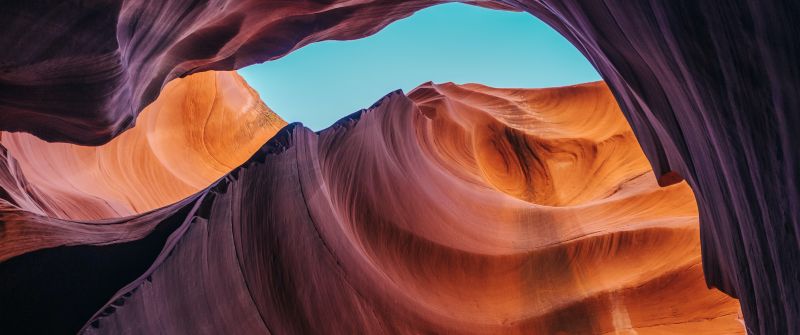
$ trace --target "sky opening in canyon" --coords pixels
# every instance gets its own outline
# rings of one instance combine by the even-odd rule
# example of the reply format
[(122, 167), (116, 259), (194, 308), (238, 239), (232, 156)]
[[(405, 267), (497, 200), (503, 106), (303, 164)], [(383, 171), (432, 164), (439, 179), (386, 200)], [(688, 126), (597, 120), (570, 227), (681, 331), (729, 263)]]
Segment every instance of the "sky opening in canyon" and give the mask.
[(585, 57), (562, 36), (536, 17), (524, 12), (507, 12), (460, 4), (445, 4), (422, 10), (408, 18), (393, 23), (375, 35), (352, 41), (327, 41), (314, 43), (277, 60), (244, 68), (238, 71), (273, 110), (289, 122), (299, 121), (313, 130), (324, 129), (342, 117), (370, 105), (391, 91), (401, 89), (407, 92), (425, 82), (480, 83), (494, 87), (527, 88), (561, 86), (600, 80), (600, 76)]

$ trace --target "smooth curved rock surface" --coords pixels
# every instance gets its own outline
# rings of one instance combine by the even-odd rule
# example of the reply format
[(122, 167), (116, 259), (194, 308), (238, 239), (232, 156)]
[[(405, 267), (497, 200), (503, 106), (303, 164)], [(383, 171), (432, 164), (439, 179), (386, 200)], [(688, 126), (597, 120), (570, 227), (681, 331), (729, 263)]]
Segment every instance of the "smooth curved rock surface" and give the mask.
[[(49, 333), (80, 330), (87, 334), (198, 333), (297, 334), (304, 333), (642, 334), (744, 334), (736, 300), (714, 289), (707, 289), (703, 280), (697, 210), (690, 188), (685, 182), (661, 188), (605, 84), (593, 83), (562, 88), (531, 90), (493, 89), (482, 85), (428, 84), (406, 95), (400, 91), (316, 134), (296, 123), (285, 127), (247, 162), (206, 189), (181, 202), (138, 216), (101, 222), (62, 221), (32, 214), (8, 204), (0, 213), (6, 231), (0, 247), (0, 299), (16, 306), (0, 313), (4, 325)], [(100, 282), (80, 304), (70, 306), (70, 300)], [(57, 284), (40, 282), (42, 278), (61, 278)], [(59, 264), (92, 264), (63, 269)]]
[[(525, 10), (544, 20), (571, 41), (593, 63), (613, 91), (662, 185), (669, 185), (685, 178), (695, 191), (700, 211), (704, 271), (708, 284), (740, 298), (750, 332), (761, 334), (800, 333), (800, 179), (798, 146), (800, 74), (800, 51), (796, 19), (800, 14), (800, 2), (739, 0), (722, 3), (711, 1), (544, 0), (499, 0), (476, 2), (487, 7)], [(86, 144), (104, 143), (131, 125), (137, 113), (155, 99), (160, 89), (172, 78), (207, 70), (228, 70), (279, 57), (305, 44), (324, 39), (348, 39), (361, 37), (438, 0), (402, 1), (378, 0), (336, 1), (122, 1), (88, 2), (38, 0), (4, 2), (0, 17), (4, 29), (0, 37), (0, 129), (12, 131), (25, 130), (46, 139)]]
[(146, 108), (139, 117), (138, 126), (126, 132), (105, 145), (93, 147), (62, 143), (48, 143), (27, 133), (0, 133), (0, 142), (5, 149), (6, 162), (15, 171), (0, 179), (0, 187), (9, 190), (22, 187), (26, 192), (12, 192), (10, 199), (23, 208), (34, 213), (63, 219), (92, 220), (123, 217), (145, 212), (177, 202), (207, 187), (213, 182), (244, 162), (281, 128), (287, 124), (261, 101), (257, 93), (235, 72), (203, 72), (170, 82), (155, 102)]

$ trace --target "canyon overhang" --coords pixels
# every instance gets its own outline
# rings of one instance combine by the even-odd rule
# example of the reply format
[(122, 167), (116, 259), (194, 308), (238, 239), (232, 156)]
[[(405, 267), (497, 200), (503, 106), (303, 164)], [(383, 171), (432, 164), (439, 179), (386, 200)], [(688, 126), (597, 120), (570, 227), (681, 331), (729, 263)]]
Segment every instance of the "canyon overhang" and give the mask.
[[(471, 2), (488, 7), (527, 11), (545, 21), (574, 44), (602, 74), (631, 125), (662, 186), (685, 179), (694, 190), (699, 208), (704, 271), (708, 284), (739, 298), (749, 331), (762, 334), (799, 333), (800, 317), (800, 170), (798, 152), (800, 69), (800, 35), (794, 21), (800, 14), (800, 3), (793, 1), (733, 1), (508, 0)], [(26, 131), (47, 140), (96, 145), (110, 140), (126, 129), (170, 80), (205, 70), (230, 70), (280, 57), (303, 45), (326, 39), (354, 39), (374, 33), (389, 23), (440, 1), (108, 1), (98, 2), (33, 0), (2, 3), (0, 47), (0, 130)]]

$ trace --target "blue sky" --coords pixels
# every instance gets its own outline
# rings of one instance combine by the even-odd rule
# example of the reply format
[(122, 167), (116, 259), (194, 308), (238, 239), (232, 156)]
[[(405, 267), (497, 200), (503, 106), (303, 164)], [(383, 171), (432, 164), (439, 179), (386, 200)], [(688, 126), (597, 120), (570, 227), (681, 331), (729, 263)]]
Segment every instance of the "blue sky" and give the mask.
[(370, 105), (392, 90), (402, 89), (406, 92), (427, 81), (465, 83), (474, 82), (496, 87), (541, 87), (560, 86), (599, 80), (600, 76), (585, 58), (565, 39), (540, 20), (527, 13), (504, 12), (460, 4), (445, 4), (423, 10), (408, 18), (395, 22), (375, 35), (354, 41), (328, 41), (311, 44), (277, 60), (240, 69), (239, 73), (258, 91), (265, 103), (288, 122), (299, 121), (315, 131), (326, 128), (340, 118)]

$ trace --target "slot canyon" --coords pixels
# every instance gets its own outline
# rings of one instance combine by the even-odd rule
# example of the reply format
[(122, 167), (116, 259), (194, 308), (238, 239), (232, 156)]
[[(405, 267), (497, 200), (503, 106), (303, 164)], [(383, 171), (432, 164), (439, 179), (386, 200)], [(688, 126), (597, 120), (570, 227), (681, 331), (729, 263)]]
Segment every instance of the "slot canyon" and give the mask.
[(800, 3), (781, 1), (468, 0), (463, 3), (495, 10), (531, 13), (567, 39), (601, 75), (602, 81), (547, 88), (497, 88), (477, 83), (427, 82), (409, 90), (388, 92), (375, 103), (317, 131), (283, 117), (235, 70), (284, 57), (314, 42), (362, 39), (425, 8), (451, 1), (425, 0), (275, 1), (271, 0), (77, 1), (30, 0), (0, 3), (0, 208), (0, 334), (800, 334), (800, 171), (797, 143), (800, 73), (800, 31), (792, 20), (800, 14)]

